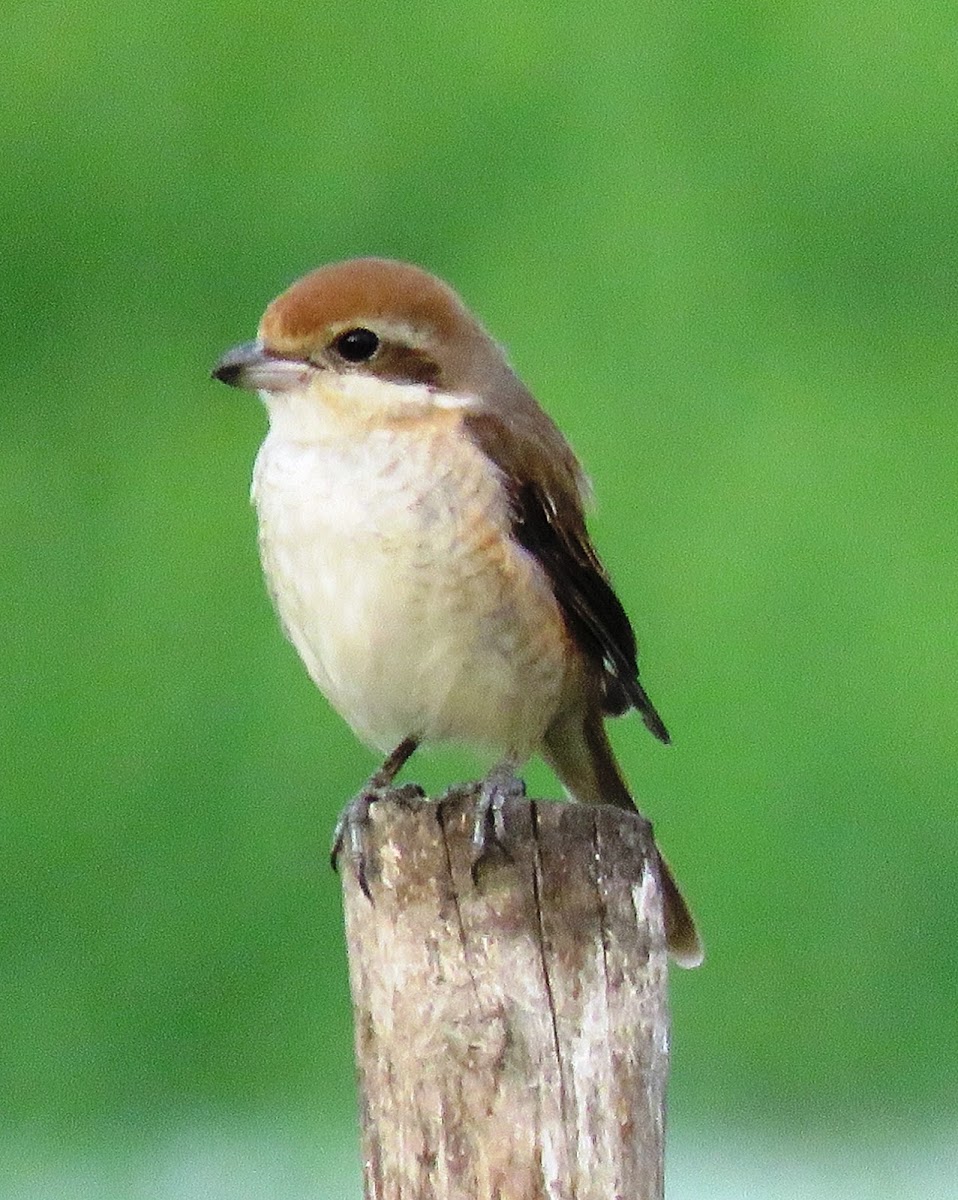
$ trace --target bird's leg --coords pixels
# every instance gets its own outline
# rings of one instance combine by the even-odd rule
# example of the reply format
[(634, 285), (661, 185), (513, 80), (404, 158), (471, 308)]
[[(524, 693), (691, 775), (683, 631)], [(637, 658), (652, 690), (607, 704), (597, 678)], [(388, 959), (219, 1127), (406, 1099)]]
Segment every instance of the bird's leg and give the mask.
[(516, 774), (517, 762), (512, 759), (505, 759), (490, 770), (483, 780), (475, 803), (473, 833), (472, 837), (473, 857), (471, 872), (474, 883), (478, 883), (479, 870), (493, 851), (497, 850), (511, 858), (506, 842), (505, 809), (508, 801), (522, 799), (525, 795), (525, 784)]
[[(398, 773), (419, 746), (418, 737), (406, 737), (389, 755), (378, 770), (373, 773), (353, 799), (342, 810), (335, 826), (331, 851), (331, 865), (335, 871), (340, 853), (346, 845), (355, 866), (357, 879), (364, 894), (371, 900), (367, 874), (368, 855), (366, 837), (370, 808), (389, 788)], [(409, 798), (423, 796), (422, 790), (415, 784), (400, 790)]]

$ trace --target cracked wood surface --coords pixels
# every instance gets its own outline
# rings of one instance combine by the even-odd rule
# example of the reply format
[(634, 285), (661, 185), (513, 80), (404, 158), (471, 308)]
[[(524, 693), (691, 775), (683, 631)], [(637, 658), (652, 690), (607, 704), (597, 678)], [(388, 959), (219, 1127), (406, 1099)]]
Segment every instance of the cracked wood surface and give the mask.
[(668, 1066), (667, 968), (661, 897), (648, 826), (640, 816), (619, 809), (540, 801), (515, 801), (506, 811), (510, 859), (501, 854), (482, 868), (477, 888), (470, 875), (473, 788), (454, 791), (444, 802), (383, 800), (373, 805), (368, 834), (371, 903), (360, 890), (351, 863), (341, 863), (355, 1025), (365, 1197), (374, 1200), (662, 1200), (665, 1084)]

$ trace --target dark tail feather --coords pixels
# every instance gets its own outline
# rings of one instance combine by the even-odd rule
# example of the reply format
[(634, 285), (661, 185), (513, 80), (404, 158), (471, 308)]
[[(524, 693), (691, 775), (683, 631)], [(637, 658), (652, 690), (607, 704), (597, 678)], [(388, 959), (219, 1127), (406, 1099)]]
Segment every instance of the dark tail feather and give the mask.
[[(557, 722), (546, 734), (543, 755), (573, 799), (586, 804), (611, 804), (636, 812), (637, 807), (620, 772), (607, 737), (601, 715), (596, 711), (574, 721)], [(667, 945), (672, 956), (680, 966), (693, 967), (702, 963), (704, 951), (690, 911), (680, 891), (668, 864), (657, 848), (663, 896)]]
[(704, 958), (704, 948), (689, 907), (681, 893), (667, 861), (656, 846), (659, 858), (660, 874), (664, 898), (664, 909), (667, 945), (674, 960), (682, 967), (691, 968), (701, 965)]

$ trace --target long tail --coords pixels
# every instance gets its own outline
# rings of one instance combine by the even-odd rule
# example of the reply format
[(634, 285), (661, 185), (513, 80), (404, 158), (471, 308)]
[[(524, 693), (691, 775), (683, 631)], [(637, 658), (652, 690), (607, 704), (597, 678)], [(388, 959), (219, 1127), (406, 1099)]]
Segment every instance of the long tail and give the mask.
[[(571, 719), (560, 719), (547, 731), (543, 748), (543, 755), (573, 799), (586, 804), (611, 804), (634, 811), (637, 807), (620, 771), (606, 733), (600, 712), (596, 709)], [(695, 967), (703, 961), (704, 951), (694, 920), (665, 859), (659, 851), (660, 873), (663, 887), (666, 934), (669, 951), (678, 964), (685, 967)]]

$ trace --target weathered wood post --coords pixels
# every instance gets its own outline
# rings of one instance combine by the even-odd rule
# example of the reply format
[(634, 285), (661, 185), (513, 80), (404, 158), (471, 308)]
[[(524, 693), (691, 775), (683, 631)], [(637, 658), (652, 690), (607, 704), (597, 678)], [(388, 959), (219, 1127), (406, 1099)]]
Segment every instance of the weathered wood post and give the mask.
[(471, 876), (472, 789), (463, 788), (442, 802), (383, 800), (373, 805), (369, 842), (370, 903), (348, 861), (341, 862), (359, 1081), (365, 1200), (661, 1200), (663, 1192), (664, 1106), (668, 1058), (667, 969), (661, 895), (648, 826), (636, 813), (564, 803), (519, 800), (507, 812), (511, 856), (484, 866), (477, 887)]

